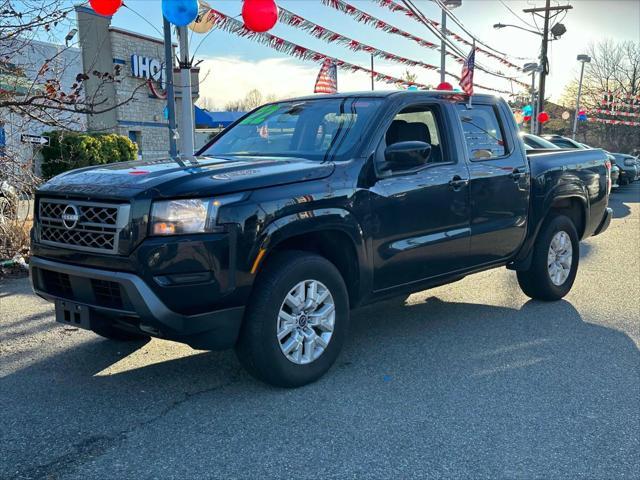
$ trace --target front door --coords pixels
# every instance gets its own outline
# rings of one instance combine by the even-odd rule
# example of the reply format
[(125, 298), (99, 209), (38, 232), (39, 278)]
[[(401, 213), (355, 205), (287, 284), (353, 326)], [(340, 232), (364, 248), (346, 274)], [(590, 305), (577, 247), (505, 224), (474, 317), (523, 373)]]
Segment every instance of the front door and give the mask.
[[(374, 267), (374, 290), (380, 291), (430, 278), (464, 268), (468, 262), (470, 230), (469, 225), (469, 210), (468, 171), (462, 159), (453, 158), (444, 135), (443, 118), (437, 106), (420, 104), (403, 109), (395, 118), (381, 142), (376, 159), (377, 182), (370, 188), (373, 232)], [(405, 141), (422, 141), (432, 145), (431, 157), (424, 166), (404, 171), (385, 168), (384, 150), (389, 145)]]
[[(471, 213), (471, 238), (470, 253), (475, 265), (497, 262), (508, 258), (517, 252), (525, 239), (530, 192), (530, 176), (528, 162), (519, 145), (511, 145), (506, 139), (514, 137), (505, 135), (506, 129), (513, 126), (502, 124), (499, 120), (500, 116), (495, 105), (474, 104), (471, 109), (460, 103), (458, 111), (464, 133), (469, 159), (470, 184), (469, 188)], [(509, 111), (501, 115), (512, 115)]]

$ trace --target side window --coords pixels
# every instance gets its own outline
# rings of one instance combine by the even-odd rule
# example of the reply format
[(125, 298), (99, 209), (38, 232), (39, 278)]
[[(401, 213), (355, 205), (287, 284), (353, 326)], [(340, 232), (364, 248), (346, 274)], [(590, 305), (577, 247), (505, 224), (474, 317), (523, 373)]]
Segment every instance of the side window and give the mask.
[(489, 105), (475, 105), (469, 110), (465, 104), (458, 104), (458, 111), (461, 122), (470, 159), (475, 161), (496, 158), (506, 155), (506, 150), (503, 133), (495, 111), (493, 107)]
[(416, 106), (407, 108), (396, 115), (386, 133), (384, 139), (387, 146), (397, 143), (409, 141), (418, 141), (427, 143), (431, 145), (431, 153), (427, 161), (428, 164), (439, 163), (447, 161), (442, 148), (440, 131), (438, 127), (437, 112), (428, 107), (422, 106)]

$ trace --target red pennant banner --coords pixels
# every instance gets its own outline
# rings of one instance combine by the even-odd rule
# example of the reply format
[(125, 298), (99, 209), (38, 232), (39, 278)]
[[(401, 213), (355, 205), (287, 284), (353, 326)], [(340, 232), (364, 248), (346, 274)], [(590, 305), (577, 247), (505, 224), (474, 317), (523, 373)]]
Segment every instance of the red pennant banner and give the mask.
[(616, 110), (597, 109), (590, 112), (590, 114), (601, 114), (613, 116), (632, 117), (640, 118), (640, 112), (631, 112)]
[[(421, 21), (414, 15), (412, 11), (392, 0), (375, 0), (380, 6), (387, 8), (393, 12), (400, 12), (413, 19), (419, 22)], [(476, 51), (494, 59), (499, 60), (501, 64), (517, 70), (522, 71), (521, 67), (494, 53), (480, 47), (475, 46)], [(446, 29), (446, 35), (451, 37), (455, 40), (468, 46), (473, 46), (473, 43), (465, 39), (456, 33)], [(434, 20), (426, 18), (427, 22), (434, 27), (440, 28), (440, 23)], [(327, 0), (331, 2), (336, 0)]]
[[(211, 12), (216, 18), (215, 27), (238, 36), (244, 37), (270, 47), (278, 51), (300, 59), (322, 63), (327, 59), (332, 60), (339, 69), (354, 72), (361, 72), (371, 76), (371, 70), (307, 48), (266, 32), (254, 32), (247, 29), (243, 23), (212, 8)], [(414, 82), (410, 82), (374, 71), (373, 75), (375, 80), (390, 84), (397, 84), (406, 88), (412, 86), (423, 89), (428, 89), (427, 85)], [(509, 95), (511, 92), (483, 86), (475, 84), (478, 88)], [(378, 51), (385, 55), (389, 55), (405, 62), (410, 61), (382, 51)], [(357, 43), (359, 49), (374, 48)], [(459, 81), (460, 76), (450, 73), (446, 73)], [(344, 37), (347, 46), (354, 40)], [(436, 69), (437, 67), (424, 64), (427, 69)], [(339, 35), (332, 31), (328, 38)], [(320, 26), (314, 24), (313, 29)]]
[(588, 120), (589, 122), (616, 125), (622, 125), (627, 126), (640, 127), (640, 122), (637, 122), (621, 120), (607, 119), (590, 117)]

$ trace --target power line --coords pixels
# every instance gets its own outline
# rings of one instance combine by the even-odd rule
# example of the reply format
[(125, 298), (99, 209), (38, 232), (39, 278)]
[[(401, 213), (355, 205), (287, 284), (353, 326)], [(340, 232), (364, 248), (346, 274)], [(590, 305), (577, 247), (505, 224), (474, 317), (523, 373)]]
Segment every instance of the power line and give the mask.
[(525, 20), (520, 16), (510, 7), (508, 5), (504, 0), (499, 0), (500, 3), (510, 12), (519, 20), (526, 25), (531, 28), (536, 28), (536, 27)]

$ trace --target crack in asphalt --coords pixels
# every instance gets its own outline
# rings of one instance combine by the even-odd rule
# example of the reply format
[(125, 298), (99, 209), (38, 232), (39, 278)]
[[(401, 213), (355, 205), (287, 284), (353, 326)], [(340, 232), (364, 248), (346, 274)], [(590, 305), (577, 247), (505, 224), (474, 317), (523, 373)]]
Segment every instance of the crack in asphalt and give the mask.
[(137, 423), (131, 427), (111, 435), (98, 435), (89, 437), (72, 446), (72, 450), (54, 459), (46, 464), (19, 470), (9, 477), (1, 477), (5, 479), (26, 480), (46, 478), (48, 480), (55, 480), (66, 474), (69, 474), (90, 460), (100, 456), (110, 449), (126, 440), (130, 434), (161, 419), (174, 410), (196, 397), (224, 389), (236, 383), (241, 376), (241, 369), (238, 368), (231, 372), (231, 378), (225, 383), (209, 388), (193, 392), (185, 392), (183, 398), (174, 401), (167, 405), (156, 415), (151, 418)]

